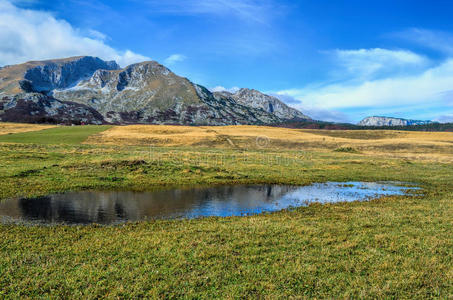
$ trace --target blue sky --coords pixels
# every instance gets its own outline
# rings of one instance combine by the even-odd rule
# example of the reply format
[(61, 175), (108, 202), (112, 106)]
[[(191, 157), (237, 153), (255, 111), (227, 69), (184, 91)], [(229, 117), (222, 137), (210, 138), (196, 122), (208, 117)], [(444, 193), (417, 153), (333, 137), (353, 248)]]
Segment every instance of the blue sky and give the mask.
[(0, 0), (0, 65), (17, 63), (29, 60), (81, 55), (95, 55), (105, 59), (116, 59), (122, 66), (139, 61), (152, 59), (163, 63), (175, 72), (211, 89), (233, 89), (237, 87), (248, 87), (279, 96), (282, 100), (317, 119), (356, 122), (367, 115), (381, 115), (453, 122), (453, 1), (382, 0), (378, 1), (334, 0), (301, 1), (247, 0), (143, 0), (119, 1), (79, 0), (57, 1), (23, 0)]

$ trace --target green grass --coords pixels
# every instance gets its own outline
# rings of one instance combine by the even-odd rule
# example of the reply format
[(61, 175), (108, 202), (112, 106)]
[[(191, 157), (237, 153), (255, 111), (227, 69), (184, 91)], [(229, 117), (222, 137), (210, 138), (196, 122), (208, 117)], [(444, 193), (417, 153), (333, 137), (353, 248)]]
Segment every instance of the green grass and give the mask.
[(373, 201), (312, 206), (258, 216), (185, 220), (163, 220), (113, 226), (55, 226), (51, 227), (0, 225), (0, 297), (19, 298), (138, 298), (142, 297), (163, 298), (394, 298), (419, 299), (434, 298), (447, 299), (453, 296), (453, 170), (450, 164), (370, 156), (351, 152), (275, 150), (252, 151), (193, 148), (155, 148), (116, 146), (29, 144), (0, 144), (0, 200), (15, 196), (35, 196), (71, 190), (109, 189), (146, 190), (159, 186), (252, 183), (306, 184), (323, 181), (371, 181), (392, 180), (418, 183), (424, 190), (424, 196), (395, 196)]
[(78, 126), (70, 127), (64, 126), (37, 131), (28, 132), (4, 135), (0, 135), (0, 142), (13, 143), (23, 143), (46, 144), (63, 144), (70, 145), (79, 144), (86, 140), (89, 136), (106, 130), (112, 127), (107, 125), (101, 126), (89, 125), (87, 126)]

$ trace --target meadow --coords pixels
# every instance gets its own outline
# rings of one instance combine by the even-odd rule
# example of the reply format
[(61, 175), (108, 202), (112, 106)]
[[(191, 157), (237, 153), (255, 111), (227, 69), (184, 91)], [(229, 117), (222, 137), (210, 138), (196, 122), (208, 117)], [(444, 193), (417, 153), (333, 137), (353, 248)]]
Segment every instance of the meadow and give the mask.
[(423, 188), (423, 194), (416, 196), (393, 196), (371, 201), (322, 205), (316, 204), (292, 210), (254, 216), (219, 218), (215, 217), (187, 220), (159, 220), (113, 226), (50, 226), (0, 225), (0, 296), (12, 298), (58, 297), (63, 298), (112, 298), (141, 297), (166, 298), (240, 298), (434, 298), (447, 299), (453, 297), (453, 133), (362, 130), (351, 131), (305, 130), (250, 126), (204, 127), (162, 126), (85, 126), (42, 128), (35, 125), (15, 124), (22, 132), (11, 129), (0, 131), (0, 198), (37, 196), (74, 190), (146, 190), (180, 186), (261, 183), (305, 184), (329, 181), (398, 181), (414, 183)]
[(50, 125), (42, 125), (13, 123), (0, 123), (0, 136), (5, 135), (14, 134), (12, 133), (30, 132), (43, 130), (44, 129), (53, 128), (56, 126)]

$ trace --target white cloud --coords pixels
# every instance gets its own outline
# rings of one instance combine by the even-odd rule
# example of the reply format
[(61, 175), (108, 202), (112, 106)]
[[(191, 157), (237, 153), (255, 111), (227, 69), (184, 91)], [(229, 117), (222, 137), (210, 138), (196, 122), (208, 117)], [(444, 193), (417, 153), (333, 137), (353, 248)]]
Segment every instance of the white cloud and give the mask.
[(241, 89), (238, 87), (233, 87), (228, 89), (222, 86), (217, 86), (209, 89), (211, 90), (209, 91), (214, 92), (223, 92), (227, 91), (225, 92), (235, 93)]
[(4, 0), (0, 0), (0, 65), (13, 64), (19, 63), (31, 60), (36, 60), (85, 55), (97, 56), (103, 59), (110, 60), (115, 60), (122, 66), (150, 59), (149, 58), (133, 52), (129, 50), (121, 51), (113, 48), (104, 43), (106, 37), (101, 33), (93, 31), (87, 36), (81, 34), (81, 30), (73, 27), (64, 20), (56, 19), (51, 13), (18, 8), (10, 2)]
[(306, 106), (302, 105), (298, 107), (299, 110), (310, 117), (314, 120), (318, 120), (328, 122), (347, 123), (351, 123), (351, 118), (346, 114), (342, 112), (334, 110), (321, 109), (316, 107), (310, 106)]
[(288, 105), (297, 109), (301, 111), (301, 112), (315, 120), (320, 120), (330, 122), (342, 122), (346, 123), (350, 122), (350, 118), (346, 114), (339, 111), (324, 109), (310, 105), (305, 105), (302, 101), (297, 99), (290, 95), (280, 92), (278, 93), (268, 93), (271, 95), (279, 99)]
[(88, 35), (93, 38), (99, 40), (104, 41), (108, 39), (108, 37), (104, 34), (103, 33), (96, 30), (90, 29), (88, 31)]
[(453, 59), (446, 61), (440, 65), (426, 70), (420, 74), (410, 76), (396, 77), (389, 77), (382, 79), (366, 81), (356, 84), (351, 84), (347, 82), (338, 83), (316, 88), (292, 89), (279, 92), (285, 93), (312, 105), (322, 108), (329, 109), (368, 107), (372, 106), (377, 107), (387, 107), (418, 104), (423, 103), (445, 103), (446, 99), (445, 92), (450, 91), (453, 84)]
[(186, 60), (187, 57), (181, 54), (173, 54), (164, 60), (165, 64), (170, 65), (172, 65), (178, 62), (182, 62), (182, 61)]
[(372, 49), (344, 50), (337, 50), (333, 51), (335, 61), (340, 67), (341, 76), (345, 76), (344, 72), (346, 72), (358, 79), (363, 79), (386, 75), (390, 73), (395, 74), (395, 73), (410, 72), (417, 71), (415, 70), (425, 67), (430, 63), (428, 58), (407, 50), (393, 50), (378, 48), (374, 48)]
[(451, 114), (445, 114), (440, 116), (433, 120), (441, 123), (453, 123), (453, 113), (449, 113)]
[(283, 102), (289, 105), (296, 104), (301, 104), (301, 101), (296, 99), (295, 98), (291, 96), (286, 94), (269, 92), (264, 92), (267, 94), (277, 98)]

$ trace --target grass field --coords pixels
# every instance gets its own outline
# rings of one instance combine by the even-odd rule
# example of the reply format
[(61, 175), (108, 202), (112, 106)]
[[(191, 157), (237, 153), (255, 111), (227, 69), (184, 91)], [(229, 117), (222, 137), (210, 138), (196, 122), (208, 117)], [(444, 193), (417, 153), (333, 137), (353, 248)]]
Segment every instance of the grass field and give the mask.
[(416, 183), (424, 189), (423, 197), (393, 196), (373, 201), (310, 206), (271, 214), (243, 217), (153, 221), (117, 226), (57, 226), (49, 227), (0, 225), (0, 297), (123, 298), (131, 297), (242, 298), (286, 298), (290, 297), (339, 298), (436, 298), (447, 299), (453, 297), (453, 169), (451, 165), (453, 154), (453, 134), (443, 133), (369, 131), (334, 131), (299, 130), (259, 127), (190, 127), (156, 126), (96, 127), (57, 127), (59, 128), (0, 136), (0, 199), (18, 196), (34, 196), (71, 190), (96, 189), (146, 190), (158, 187), (244, 183), (271, 183), (304, 184), (328, 181), (402, 181)]
[(25, 127), (22, 132), (11, 135), (0, 135), (0, 142), (9, 143), (23, 143), (46, 144), (55, 144), (76, 145), (82, 143), (90, 136), (108, 129), (112, 127), (107, 125), (103, 126), (90, 125), (92, 126), (83, 126), (69, 127), (65, 126), (53, 127), (41, 127), (35, 126)]
[(419, 159), (435, 161), (453, 162), (453, 132), (419, 132), (364, 130), (307, 130), (279, 128), (275, 127), (250, 126), (198, 127), (176, 126), (151, 126), (136, 125), (132, 126), (118, 126), (89, 137), (86, 144), (149, 146), (166, 147), (187, 147), (247, 150), (269, 150), (318, 151), (350, 149), (368, 156), (380, 156)]
[(49, 128), (52, 128), (56, 126), (51, 125), (41, 125), (31, 124), (11, 123), (0, 123), (0, 135), (4, 135), (23, 132), (37, 131)]

